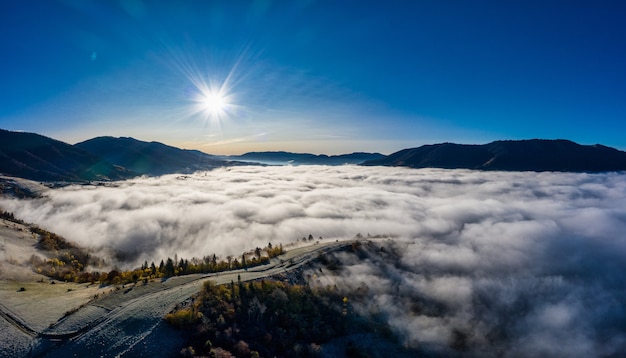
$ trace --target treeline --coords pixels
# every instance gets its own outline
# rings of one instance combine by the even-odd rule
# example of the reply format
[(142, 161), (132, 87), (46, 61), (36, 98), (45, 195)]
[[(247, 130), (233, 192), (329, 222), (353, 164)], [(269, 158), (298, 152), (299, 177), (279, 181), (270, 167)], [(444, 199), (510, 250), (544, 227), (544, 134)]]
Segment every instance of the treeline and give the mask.
[[(98, 268), (103, 268), (107, 266), (105, 260), (90, 254), (82, 248), (68, 241), (61, 236), (22, 221), (16, 218), (13, 213), (0, 210), (0, 218), (28, 226), (32, 234), (38, 237), (37, 247), (41, 250), (49, 252), (50, 258), (42, 258), (33, 254), (29, 262), (33, 267), (34, 271), (54, 279), (69, 282), (84, 283), (119, 284), (135, 283), (142, 280), (201, 273), (212, 273), (249, 268), (269, 263), (270, 259), (286, 253), (282, 245), (274, 246), (270, 243), (264, 248), (257, 248), (240, 256), (228, 256), (222, 259), (213, 254), (202, 258), (180, 259), (175, 255), (174, 259), (168, 257), (157, 265), (153, 262), (149, 265), (146, 260), (141, 267), (133, 270), (123, 270), (97, 271)], [(88, 268), (97, 270), (87, 271)]]
[[(255, 250), (243, 254), (239, 257), (229, 256), (222, 260), (214, 254), (202, 258), (182, 259), (178, 260), (177, 256), (163, 260), (157, 266), (153, 261), (149, 265), (146, 260), (141, 267), (142, 268), (132, 271), (133, 277), (137, 275), (139, 279), (146, 279), (177, 276), (202, 273), (213, 273), (241, 269), (246, 269), (269, 263), (270, 259), (281, 255), (285, 253), (282, 244), (276, 247), (269, 243), (266, 247), (262, 248), (257, 247)], [(125, 283), (124, 280), (120, 283)]]
[[(242, 254), (240, 260), (229, 256), (224, 259), (219, 259), (216, 255), (206, 256), (202, 259), (194, 258), (190, 260), (186, 259), (168, 258), (157, 265), (153, 262), (149, 265), (146, 260), (139, 269), (127, 270), (120, 270), (114, 269), (107, 272), (85, 271), (86, 262), (92, 262), (99, 267), (104, 267), (104, 260), (94, 258), (88, 255), (75, 255), (72, 250), (59, 250), (53, 258), (45, 260), (33, 255), (31, 259), (31, 263), (37, 272), (53, 278), (69, 282), (83, 283), (120, 284), (135, 283), (152, 279), (202, 273), (213, 273), (248, 268), (269, 263), (270, 259), (285, 253), (282, 244), (274, 248), (270, 242), (266, 248), (257, 248), (251, 253)], [(53, 239), (60, 236), (52, 234), (53, 235), (44, 235), (40, 242), (47, 242), (51, 241), (58, 246), (63, 244)]]
[(321, 344), (338, 337), (372, 330), (365, 325), (359, 323), (349, 303), (348, 299), (330, 290), (311, 290), (307, 285), (297, 285), (277, 281), (261, 280), (250, 282), (233, 282), (229, 285), (214, 285), (208, 282), (196, 298), (166, 316), (166, 320), (174, 326), (186, 330), (188, 339), (187, 346), (181, 352), (185, 356), (232, 357), (271, 357), (275, 356), (312, 357), (321, 355)]
[(30, 262), (36, 272), (55, 279), (70, 282), (79, 282), (79, 283), (99, 281), (101, 274), (96, 272), (90, 272), (86, 271), (87, 267), (97, 268), (106, 266), (105, 260), (90, 254), (82, 248), (66, 240), (61, 236), (35, 226), (30, 226), (30, 230), (32, 234), (39, 237), (37, 247), (41, 250), (49, 252), (52, 257), (47, 259), (35, 255), (31, 255)]
[(50, 258), (43, 258), (33, 254), (28, 262), (32, 265), (34, 271), (54, 279), (70, 282), (90, 282), (101, 281), (102, 274), (86, 271), (87, 267), (97, 268), (106, 266), (106, 262), (102, 259), (92, 255), (82, 248), (68, 241), (59, 235), (50, 232), (16, 218), (13, 213), (0, 210), (0, 218), (28, 227), (33, 237), (38, 238), (36, 247), (41, 250), (49, 253)]
[(0, 209), (0, 218), (16, 223), (21, 224), (25, 224), (22, 220), (15, 218), (14, 214), (13, 213), (4, 211)]

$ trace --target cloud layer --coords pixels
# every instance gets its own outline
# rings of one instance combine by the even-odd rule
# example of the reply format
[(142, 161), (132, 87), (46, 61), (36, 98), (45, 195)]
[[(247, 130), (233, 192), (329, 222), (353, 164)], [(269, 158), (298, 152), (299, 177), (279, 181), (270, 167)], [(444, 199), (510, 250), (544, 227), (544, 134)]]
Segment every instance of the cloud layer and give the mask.
[(330, 239), (354, 237), (356, 233), (393, 235), (395, 243), (386, 245), (386, 254), (357, 258), (341, 252), (338, 257), (347, 264), (340, 275), (321, 275), (316, 282), (346, 288), (367, 288), (367, 302), (356, 307), (364, 311), (382, 314), (407, 345), (445, 354), (451, 345), (476, 355), (548, 356), (591, 356), (616, 354), (626, 348), (626, 284), (622, 278), (626, 268), (626, 175), (618, 173), (596, 174), (564, 173), (514, 173), (432, 169), (414, 170), (401, 168), (300, 166), (296, 167), (249, 167), (225, 168), (193, 175), (135, 179), (110, 186), (72, 186), (50, 191), (44, 199), (25, 201), (1, 199), (2, 208), (92, 249), (122, 252), (120, 266), (130, 266), (175, 255), (190, 258), (213, 254), (230, 255), (272, 242), (287, 244), (310, 234)]
[[(407, 239), (428, 238), (453, 247), (455, 242), (465, 242), (470, 238), (494, 253), (492, 259), (510, 264), (523, 260), (519, 255), (538, 241), (568, 235), (609, 243), (626, 232), (626, 181), (623, 174), (504, 173), (443, 170), (413, 170), (400, 168), (299, 166), (295, 167), (252, 167), (224, 168), (189, 176), (170, 175), (157, 178), (143, 178), (118, 183), (113, 186), (71, 186), (51, 191), (45, 199), (30, 201), (1, 200), (0, 205), (25, 220), (34, 222), (85, 246), (95, 248), (108, 247), (127, 254), (128, 260), (141, 263), (146, 258), (177, 255), (188, 257), (214, 253), (235, 254), (244, 249), (273, 242), (289, 243), (309, 234), (330, 239), (352, 237), (357, 233), (388, 234)], [(475, 269), (485, 264), (475, 261)], [(450, 252), (442, 252), (442, 256), (450, 257)]]

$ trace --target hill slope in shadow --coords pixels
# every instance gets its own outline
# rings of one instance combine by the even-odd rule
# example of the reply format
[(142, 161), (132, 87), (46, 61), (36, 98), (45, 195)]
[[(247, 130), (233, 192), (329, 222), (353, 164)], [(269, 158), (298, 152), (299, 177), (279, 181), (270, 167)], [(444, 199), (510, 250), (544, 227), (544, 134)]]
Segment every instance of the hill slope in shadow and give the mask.
[(553, 171), (586, 172), (620, 171), (626, 169), (626, 153), (613, 148), (600, 145), (582, 145), (566, 140), (551, 140), (533, 139), (516, 141), (496, 141), (482, 145), (469, 145), (450, 143), (435, 144), (402, 150), (380, 159), (367, 161), (363, 165), (401, 166), (415, 168), (425, 168), (429, 167), (455, 169), (495, 170), (512, 171)]
[(33, 133), (15, 132), (0, 129), (0, 172), (6, 175), (41, 181), (79, 181), (102, 180), (119, 180), (124, 179), (132, 175), (130, 172), (82, 149), (57, 140)]
[(197, 150), (186, 150), (170, 146), (157, 142), (147, 142), (127, 137), (97, 137), (74, 145), (76, 147), (103, 158), (110, 162), (128, 169), (139, 174), (158, 175), (173, 173), (190, 173), (201, 170), (209, 170), (229, 163)]

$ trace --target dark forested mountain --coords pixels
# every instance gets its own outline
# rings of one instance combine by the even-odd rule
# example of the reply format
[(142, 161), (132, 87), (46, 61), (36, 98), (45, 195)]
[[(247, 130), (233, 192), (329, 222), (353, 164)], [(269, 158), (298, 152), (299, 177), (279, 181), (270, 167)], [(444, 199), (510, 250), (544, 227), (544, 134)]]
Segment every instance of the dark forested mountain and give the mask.
[(485, 170), (526, 171), (560, 171), (593, 172), (626, 170), (626, 152), (600, 145), (582, 145), (566, 140), (545, 140), (497, 141), (482, 145), (467, 145), (448, 143), (429, 145), (399, 151), (388, 156), (376, 153), (356, 153), (332, 156), (284, 152), (252, 152), (239, 156), (216, 157), (194, 150), (185, 150), (155, 142), (145, 142), (130, 138), (98, 137), (77, 144), (73, 146), (38, 134), (0, 130), (0, 174), (41, 181), (69, 181), (122, 180), (139, 174), (158, 175), (173, 173), (189, 173), (237, 163), (231, 160), (280, 165), (290, 164), (297, 165), (315, 164), (324, 165), (361, 164), (365, 165), (402, 166), (416, 168), (434, 167), (439, 168), (459, 168)]
[(328, 156), (323, 154), (319, 155), (304, 153), (295, 153), (280, 151), (272, 151), (270, 152), (251, 152), (238, 156), (224, 157), (233, 160), (239, 160), (249, 162), (255, 162), (264, 164), (281, 165), (289, 164), (296, 165), (332, 165), (355, 164), (359, 164), (369, 160), (378, 159), (385, 156), (378, 153), (371, 153), (357, 152), (349, 154), (335, 155)]
[(227, 162), (196, 150), (185, 150), (156, 142), (147, 142), (125, 137), (118, 138), (112, 137), (97, 137), (74, 145), (81, 149), (103, 158), (109, 162), (126, 168), (139, 174), (158, 175), (173, 173), (189, 173), (200, 170), (207, 170), (228, 164)]
[(487, 170), (522, 171), (563, 171), (586, 172), (615, 171), (626, 170), (626, 152), (600, 145), (582, 145), (566, 140), (546, 140), (535, 139), (516, 141), (497, 141), (482, 145), (467, 145), (448, 143), (429, 145), (399, 151), (383, 158), (367, 161), (362, 165), (402, 166), (416, 168), (434, 167), (439, 168), (457, 168)]
[(131, 175), (126, 169), (118, 167), (98, 157), (72, 145), (33, 133), (15, 132), (0, 129), (0, 173), (12, 176), (41, 181), (78, 181), (101, 180), (116, 180), (123, 179)]

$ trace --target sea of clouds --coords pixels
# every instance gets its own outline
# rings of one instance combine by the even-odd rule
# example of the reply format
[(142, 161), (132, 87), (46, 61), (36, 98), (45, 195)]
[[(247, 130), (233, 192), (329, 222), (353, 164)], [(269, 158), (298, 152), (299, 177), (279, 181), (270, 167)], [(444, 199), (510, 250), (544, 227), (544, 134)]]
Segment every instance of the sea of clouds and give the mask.
[(130, 267), (168, 257), (200, 257), (211, 254), (234, 255), (271, 242), (287, 244), (309, 235), (333, 240), (354, 237), (356, 233), (393, 236), (398, 255), (393, 264), (383, 260), (342, 257), (349, 264), (339, 276), (322, 276), (319, 283), (346, 287), (367, 283), (371, 304), (360, 309), (382, 313), (407, 346), (446, 347), (452, 344), (478, 355), (548, 356), (592, 356), (616, 354), (626, 349), (626, 188), (626, 173), (585, 174), (581, 173), (487, 172), (482, 171), (345, 166), (289, 166), (281, 167), (230, 167), (184, 176), (177, 175), (135, 179), (108, 186), (70, 186), (49, 191), (44, 198), (32, 200), (0, 199), (0, 207), (80, 244), (102, 252), (117, 252), (119, 267)]

